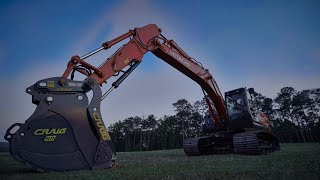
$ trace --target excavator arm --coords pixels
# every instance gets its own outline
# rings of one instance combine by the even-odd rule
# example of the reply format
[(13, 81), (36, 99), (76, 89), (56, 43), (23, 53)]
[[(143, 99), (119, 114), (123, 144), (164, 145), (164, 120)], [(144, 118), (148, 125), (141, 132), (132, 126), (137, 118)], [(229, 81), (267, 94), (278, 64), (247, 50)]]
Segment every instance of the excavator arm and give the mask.
[[(161, 30), (154, 24), (149, 24), (149, 25), (132, 30), (110, 41), (103, 43), (101, 47), (96, 50), (81, 57), (77, 56), (73, 56), (69, 62), (66, 70), (62, 77), (67, 78), (74, 69), (93, 79), (101, 85), (111, 77), (123, 71), (123, 69), (130, 65), (134, 68), (129, 68), (129, 72), (123, 74), (119, 79), (106, 94), (108, 94), (121, 83), (136, 66), (142, 61), (143, 55), (150, 51), (155, 55), (199, 84), (203, 90), (210, 114), (212, 115), (215, 124), (218, 129), (222, 128), (227, 122), (228, 118), (221, 92), (220, 91), (216, 82), (211, 74), (198, 62), (189, 56), (172, 40), (168, 40), (161, 34)], [(119, 49), (110, 57), (97, 68), (83, 60), (98, 52), (109, 48), (127, 38), (131, 38), (128, 42)], [(210, 101), (212, 101), (218, 114), (215, 114)], [(87, 69), (77, 68), (78, 64)], [(92, 75), (87, 72), (93, 71)]]

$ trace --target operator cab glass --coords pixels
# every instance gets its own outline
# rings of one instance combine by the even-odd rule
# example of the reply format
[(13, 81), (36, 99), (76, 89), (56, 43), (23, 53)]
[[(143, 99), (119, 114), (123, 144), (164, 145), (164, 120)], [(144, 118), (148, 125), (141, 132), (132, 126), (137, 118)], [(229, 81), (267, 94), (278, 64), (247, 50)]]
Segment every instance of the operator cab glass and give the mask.
[(225, 97), (228, 113), (231, 118), (238, 116), (240, 114), (246, 113), (247, 111), (246, 95), (245, 92), (244, 88), (240, 88), (232, 91), (227, 92)]

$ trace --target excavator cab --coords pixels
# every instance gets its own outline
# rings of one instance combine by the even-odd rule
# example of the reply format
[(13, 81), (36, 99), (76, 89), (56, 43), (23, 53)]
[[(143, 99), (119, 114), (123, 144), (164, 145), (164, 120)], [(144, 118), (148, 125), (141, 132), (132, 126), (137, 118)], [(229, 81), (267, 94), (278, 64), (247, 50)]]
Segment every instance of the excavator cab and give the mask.
[[(231, 124), (233, 127), (238, 129), (252, 127), (251, 123), (256, 115), (256, 109), (254, 105), (254, 100), (252, 95), (254, 92), (253, 88), (245, 89), (247, 88), (239, 88), (225, 93), (225, 105), (228, 112), (230, 126)], [(213, 119), (208, 112), (204, 119), (204, 123), (202, 128), (204, 133), (213, 133), (219, 130), (215, 124)], [(214, 112), (216, 113), (216, 111), (214, 108)]]
[[(270, 128), (269, 121), (266, 115), (260, 112), (255, 102), (256, 102), (254, 96), (255, 92), (253, 88), (239, 88), (234, 90), (226, 92), (225, 95), (225, 105), (228, 112), (229, 120), (228, 128), (233, 129), (238, 129), (236, 130), (247, 128), (255, 128), (262, 129), (266, 130)], [(204, 123), (202, 128), (204, 133), (213, 133), (219, 130), (215, 124), (212, 118), (208, 112), (204, 119)]]
[(255, 92), (253, 88), (240, 88), (225, 93), (225, 102), (227, 109), (229, 117), (229, 128), (233, 129), (250, 128), (266, 129), (270, 128), (268, 119), (267, 121), (266, 119), (267, 117), (261, 112), (259, 110), (255, 102), (254, 96)]
[(229, 116), (231, 119), (235, 119), (236, 118), (242, 114), (247, 112), (248, 111), (247, 106), (245, 92), (244, 88), (239, 88), (241, 89), (235, 89), (237, 90), (227, 92), (225, 96), (227, 109)]

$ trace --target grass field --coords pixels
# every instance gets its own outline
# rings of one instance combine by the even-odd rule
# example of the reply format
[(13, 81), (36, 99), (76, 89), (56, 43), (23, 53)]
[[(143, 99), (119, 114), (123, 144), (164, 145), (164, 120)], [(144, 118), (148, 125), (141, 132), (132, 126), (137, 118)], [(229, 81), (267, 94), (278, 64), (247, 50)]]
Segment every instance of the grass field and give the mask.
[(320, 179), (320, 144), (312, 143), (307, 144), (281, 144), (281, 151), (266, 155), (255, 156), (231, 154), (226, 154), (195, 157), (186, 157), (182, 149), (145, 152), (119, 152), (117, 158), (117, 166), (111, 169), (92, 171), (85, 170), (81, 171), (42, 173), (36, 172), (13, 160), (8, 153), (4, 153), (0, 154), (0, 179), (52, 179), (56, 180), (69, 179), (165, 179), (258, 179)]

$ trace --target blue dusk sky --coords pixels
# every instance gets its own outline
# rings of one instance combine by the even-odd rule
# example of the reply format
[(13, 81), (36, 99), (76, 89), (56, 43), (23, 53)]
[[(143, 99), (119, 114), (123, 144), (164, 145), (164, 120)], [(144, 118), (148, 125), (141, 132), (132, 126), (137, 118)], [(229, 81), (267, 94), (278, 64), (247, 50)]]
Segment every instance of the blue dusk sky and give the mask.
[[(149, 24), (157, 24), (168, 39), (173, 39), (191, 56), (201, 62), (214, 76), (222, 92), (241, 87), (254, 87), (256, 91), (273, 99), (282, 87), (291, 86), (298, 90), (320, 87), (320, 0), (209, 0), (189, 1), (185, 0), (171, 1), (134, 0), (120, 1), (66, 1), (62, 0), (48, 1), (32, 0), (26, 1), (2, 0), (0, 4), (0, 75), (3, 85), (1, 89), (1, 126), (0, 133), (1, 139), (7, 127), (15, 122), (24, 122), (33, 112), (36, 106), (31, 103), (31, 96), (25, 93), (25, 88), (39, 80), (45, 78), (62, 75), (71, 56), (78, 54), (82, 55), (98, 47), (104, 42), (120, 35), (135, 27), (139, 27)], [(192, 102), (202, 99), (202, 93), (200, 87), (195, 83), (151, 53), (146, 53), (142, 63), (123, 84), (106, 98), (102, 104), (102, 113), (106, 126), (130, 116), (155, 114), (158, 118), (168, 114), (174, 114), (172, 104), (182, 97)], [(91, 64), (98, 65), (110, 56), (116, 47), (88, 60)], [(101, 89), (105, 91), (109, 88), (108, 84)]]

